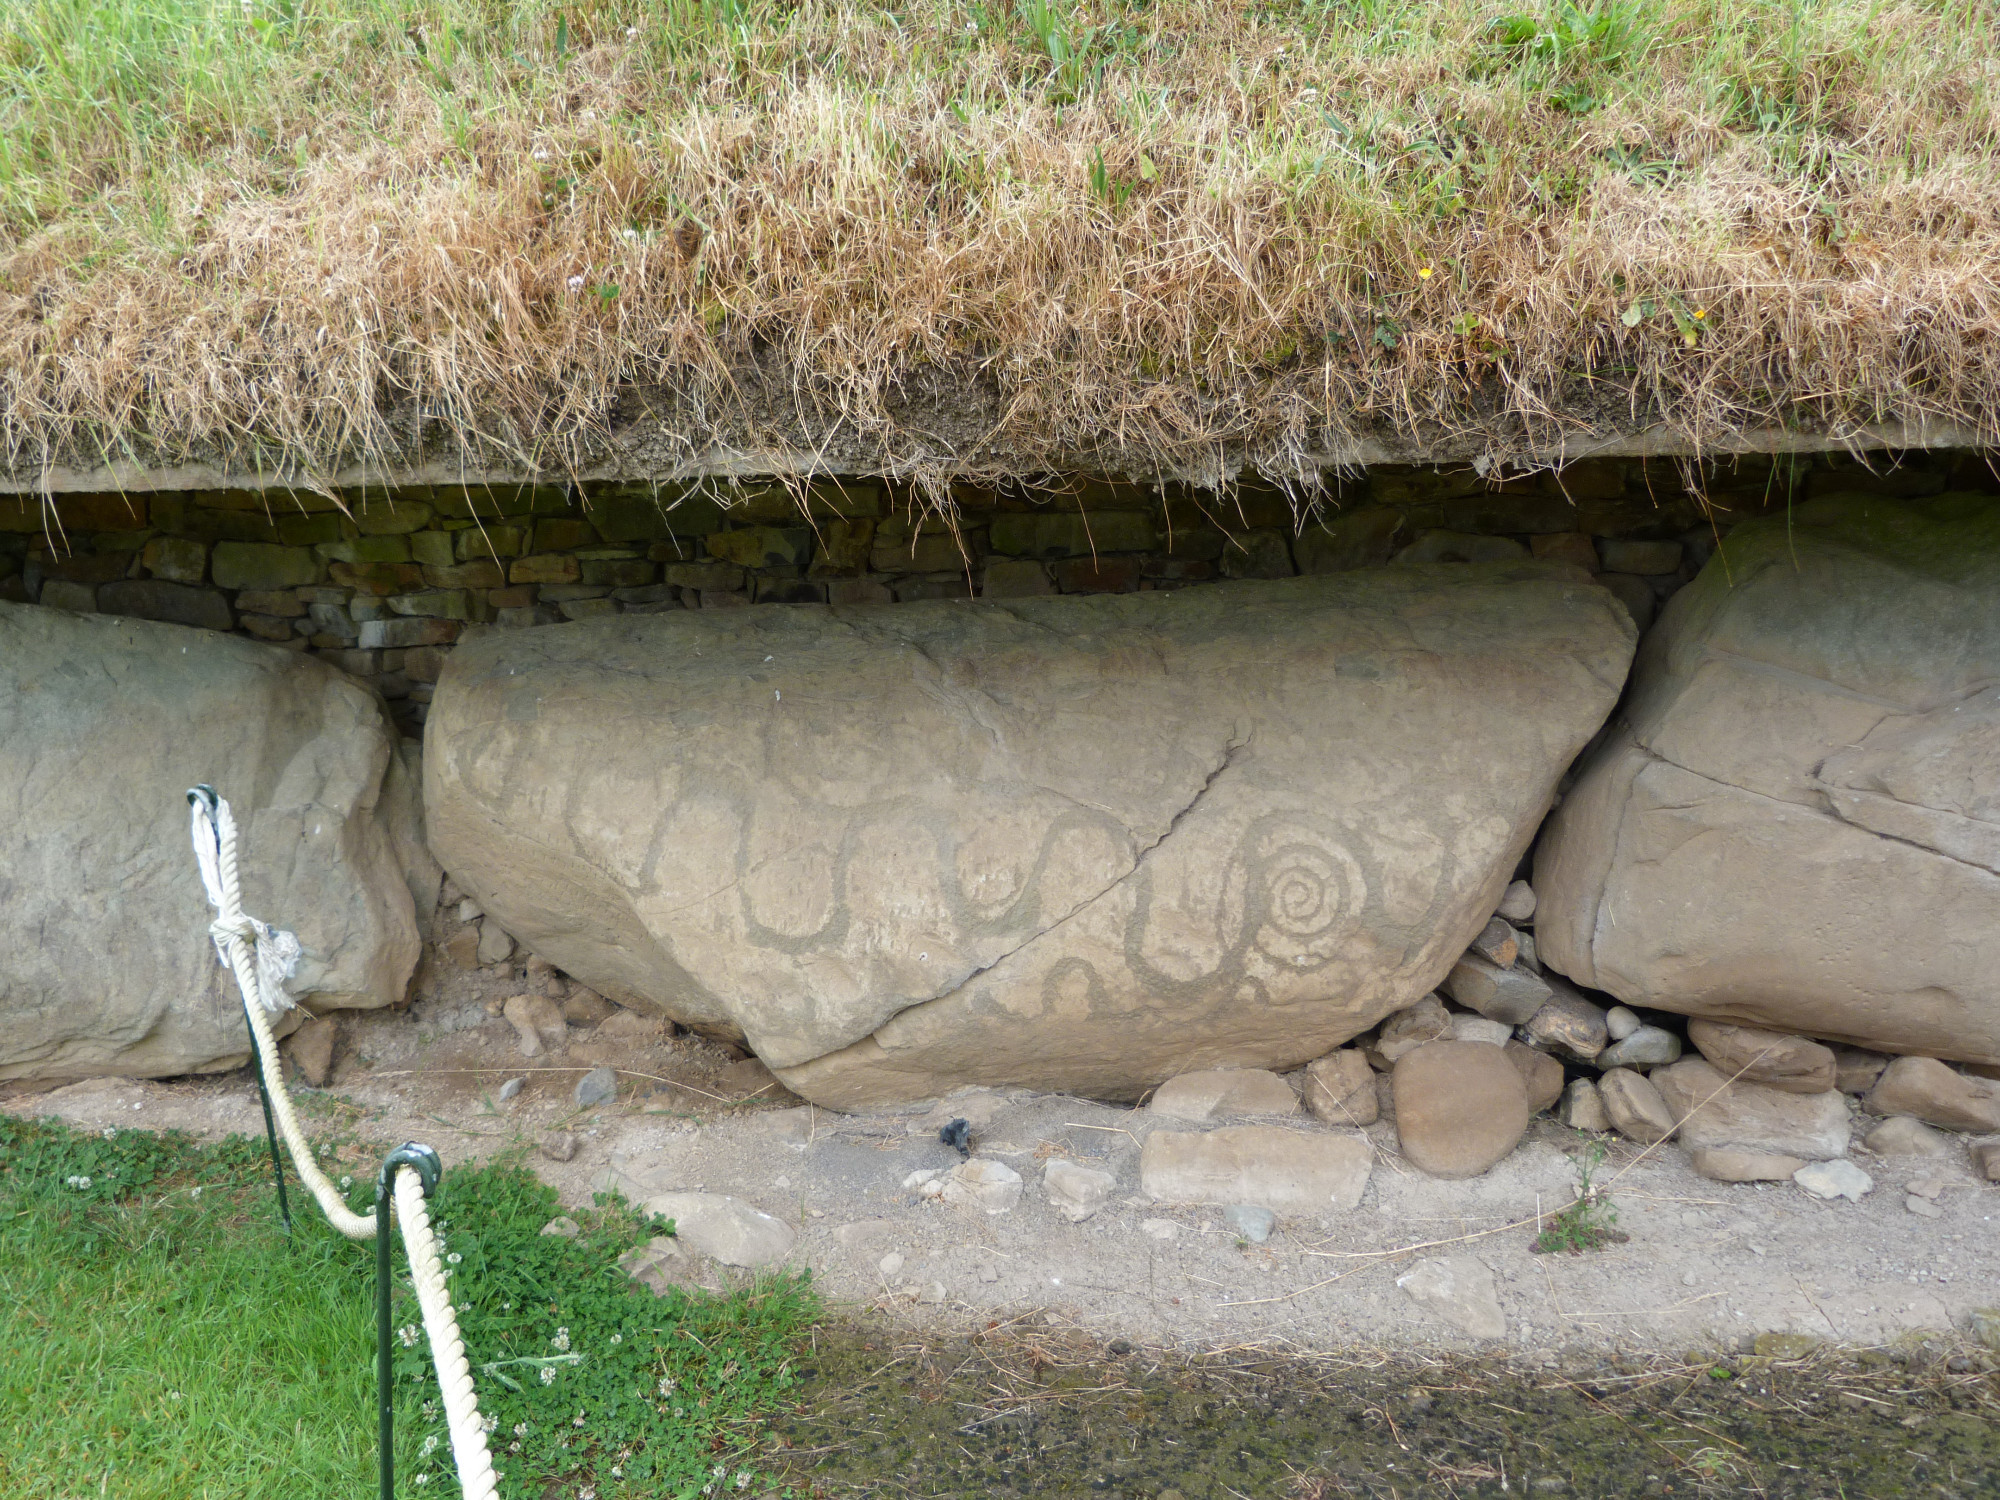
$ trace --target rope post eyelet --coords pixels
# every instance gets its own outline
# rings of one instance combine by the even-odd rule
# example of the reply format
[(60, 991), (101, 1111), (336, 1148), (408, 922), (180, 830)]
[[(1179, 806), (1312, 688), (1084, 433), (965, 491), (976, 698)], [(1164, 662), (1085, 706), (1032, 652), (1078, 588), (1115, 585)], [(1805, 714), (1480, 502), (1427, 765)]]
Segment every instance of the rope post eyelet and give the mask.
[(385, 1157), (376, 1185), (375, 1231), (378, 1357), (378, 1424), (380, 1500), (394, 1500), (392, 1365), (392, 1293), (390, 1239), (390, 1217), (396, 1173), (404, 1166), (416, 1171), (426, 1199), (434, 1193), (441, 1178), (442, 1164), (436, 1152), (426, 1145), (408, 1141)]

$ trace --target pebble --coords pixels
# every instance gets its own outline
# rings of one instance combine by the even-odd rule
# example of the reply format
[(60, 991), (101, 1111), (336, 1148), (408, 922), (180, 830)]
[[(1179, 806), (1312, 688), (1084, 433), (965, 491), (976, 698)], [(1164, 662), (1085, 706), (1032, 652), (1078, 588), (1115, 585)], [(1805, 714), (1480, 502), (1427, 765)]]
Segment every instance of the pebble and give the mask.
[(940, 1195), (947, 1204), (980, 1209), (990, 1215), (1009, 1212), (1018, 1205), (1023, 1189), (1023, 1180), (1013, 1169), (1000, 1162), (976, 1157), (951, 1170), (945, 1177)]
[(1107, 1202), (1116, 1185), (1116, 1178), (1110, 1173), (1054, 1158), (1044, 1170), (1043, 1184), (1050, 1201), (1072, 1222), (1081, 1222), (1090, 1218)]
[(1670, 1064), (1678, 1060), (1682, 1052), (1682, 1040), (1673, 1033), (1657, 1027), (1642, 1025), (1603, 1050), (1594, 1060), (1596, 1066), (1605, 1070), (1621, 1067), (1642, 1069)]
[(1911, 1193), (1905, 1199), (1906, 1210), (1915, 1215), (1927, 1218), (1940, 1218), (1943, 1213), (1942, 1208), (1934, 1202)]
[(1941, 1133), (1909, 1116), (1897, 1116), (1886, 1120), (1869, 1132), (1864, 1142), (1870, 1151), (1883, 1156), (1939, 1156), (1950, 1154), (1950, 1141)]
[(507, 1080), (501, 1085), (498, 1094), (498, 1099), (502, 1102), (510, 1101), (518, 1096), (525, 1086), (526, 1077), (516, 1077)]
[(1512, 1038), (1513, 1028), (1506, 1023), (1470, 1013), (1460, 1013), (1450, 1016), (1451, 1038), (1459, 1041), (1483, 1043), (1502, 1047)]
[(1612, 1128), (1597, 1086), (1590, 1079), (1572, 1080), (1568, 1087), (1562, 1109), (1563, 1122), (1571, 1128), (1582, 1131), (1603, 1132)]
[(1846, 1158), (1829, 1161), (1814, 1162), (1796, 1172), (1793, 1180), (1812, 1195), (1824, 1199), (1846, 1198), (1856, 1202), (1873, 1188), (1873, 1178)]
[(545, 1138), (539, 1148), (542, 1155), (547, 1159), (557, 1162), (568, 1162), (575, 1157), (579, 1144), (576, 1136), (566, 1132), (556, 1132)]
[(575, 1239), (581, 1235), (581, 1226), (572, 1218), (566, 1215), (556, 1217), (544, 1225), (539, 1232), (541, 1236)]
[(1697, 1174), (1707, 1179), (1726, 1182), (1782, 1181), (1790, 1179), (1807, 1164), (1803, 1159), (1788, 1154), (1725, 1146), (1704, 1146), (1690, 1151), (1690, 1162)]
[(1497, 910), (1499, 916), (1511, 923), (1521, 923), (1531, 920), (1535, 914), (1537, 903), (1536, 893), (1527, 881), (1515, 880), (1508, 885), (1500, 900)]
[(896, 1252), (891, 1252), (881, 1257), (878, 1263), (878, 1271), (886, 1278), (894, 1278), (900, 1274), (906, 1263), (904, 1255)]
[(1613, 1041), (1622, 1041), (1641, 1028), (1643, 1023), (1636, 1013), (1623, 1005), (1610, 1007), (1605, 1016), (1607, 1033)]
[(1224, 1212), (1224, 1218), (1242, 1238), (1256, 1244), (1263, 1244), (1268, 1240), (1275, 1227), (1276, 1217), (1270, 1210), (1257, 1205), (1230, 1205)]
[(1174, 1221), (1156, 1218), (1141, 1220), (1140, 1227), (1142, 1233), (1153, 1239), (1161, 1241), (1169, 1241), (1177, 1237), (1178, 1226)]
[(573, 1097), (576, 1107), (581, 1109), (615, 1101), (617, 1094), (617, 1074), (611, 1067), (598, 1067), (586, 1074), (575, 1086)]
[(1598, 1080), (1598, 1092), (1609, 1122), (1621, 1134), (1645, 1145), (1664, 1139), (1673, 1132), (1678, 1122), (1655, 1086), (1642, 1074), (1626, 1069), (1612, 1069)]
[(1506, 1335), (1506, 1321), (1498, 1302), (1492, 1272), (1484, 1263), (1471, 1256), (1424, 1259), (1395, 1282), (1411, 1300), (1452, 1326), (1478, 1339), (1499, 1339)]

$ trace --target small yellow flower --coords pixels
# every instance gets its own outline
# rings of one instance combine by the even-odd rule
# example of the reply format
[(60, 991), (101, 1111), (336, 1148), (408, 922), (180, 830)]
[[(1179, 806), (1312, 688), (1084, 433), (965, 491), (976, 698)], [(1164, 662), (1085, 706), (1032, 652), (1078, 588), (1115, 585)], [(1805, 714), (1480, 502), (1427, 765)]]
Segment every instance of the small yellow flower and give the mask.
[(1706, 312), (1705, 308), (1697, 308), (1693, 314), (1694, 320), (1705, 320)]
[(1434, 273), (1434, 268), (1430, 267), (1421, 268), (1417, 273), (1420, 279), (1429, 279)]

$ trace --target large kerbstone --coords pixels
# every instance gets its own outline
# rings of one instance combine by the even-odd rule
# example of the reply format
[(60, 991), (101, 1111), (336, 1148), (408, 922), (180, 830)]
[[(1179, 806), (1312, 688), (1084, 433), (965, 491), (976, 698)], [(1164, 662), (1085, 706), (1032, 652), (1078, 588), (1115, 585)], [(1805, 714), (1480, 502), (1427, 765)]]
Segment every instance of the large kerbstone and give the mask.
[(610, 997), (716, 1034), (745, 1037), (794, 1090), (822, 1104), (850, 1106), (934, 1095), (974, 1081), (1132, 1098), (1173, 1074), (1214, 1066), (1295, 1067), (1426, 994), (1488, 919), (1568, 760), (1596, 729), (1620, 689), (1633, 635), (1615, 601), (1563, 566), (1516, 563), (1230, 584), (1181, 593), (666, 613), (468, 640), (445, 665), (428, 720), (426, 766), (431, 843), (455, 878), (524, 945)]
[(235, 984), (218, 965), (205, 929), (211, 918), (189, 841), (188, 787), (210, 781), (231, 803), (237, 819), (244, 909), (298, 935), (306, 953), (290, 989), (314, 1011), (399, 1002), (419, 954), (416, 904), (428, 914), (440, 877), (423, 849), (416, 790), (377, 698), (321, 662), (250, 642), (169, 625), (0, 604), (0, 820), (0, 1078), (72, 1078), (106, 1074), (157, 1076), (237, 1066), (249, 1048)]
[(1879, 1049), (2000, 1063), (2000, 965), (1992, 961), (2000, 908), (2000, 508), (1993, 496), (1946, 495), (1916, 502), (1836, 495), (1737, 526), (1695, 582), (1675, 596), (1641, 649), (1622, 723), (1589, 761), (1537, 847), (1537, 950), (1542, 962), (1631, 1003)]

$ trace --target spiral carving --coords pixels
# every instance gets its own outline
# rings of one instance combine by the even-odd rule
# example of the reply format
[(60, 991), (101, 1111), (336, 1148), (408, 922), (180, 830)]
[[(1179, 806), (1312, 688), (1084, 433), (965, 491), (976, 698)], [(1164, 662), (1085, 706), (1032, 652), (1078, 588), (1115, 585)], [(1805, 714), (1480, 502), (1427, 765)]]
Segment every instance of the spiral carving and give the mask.
[(1232, 864), (1230, 890), (1224, 901), (1223, 922), (1241, 921), (1236, 930), (1248, 937), (1248, 946), (1289, 970), (1310, 970), (1331, 961), (1354, 928), (1367, 896), (1366, 880), (1356, 859), (1325, 833), (1293, 818), (1267, 819), (1250, 829)]

